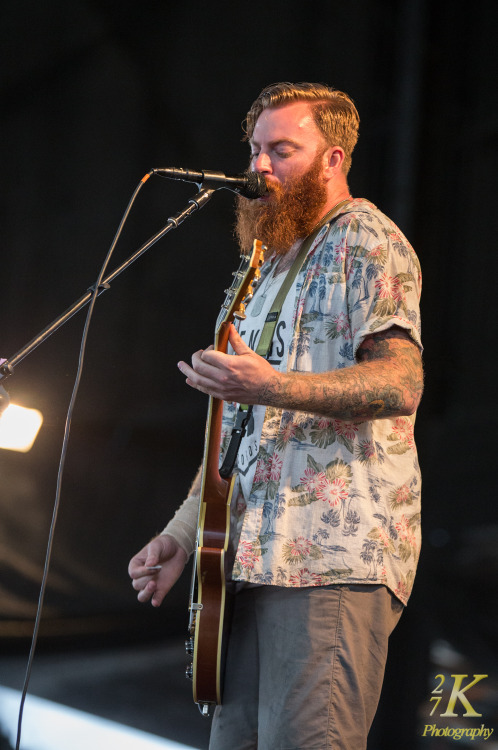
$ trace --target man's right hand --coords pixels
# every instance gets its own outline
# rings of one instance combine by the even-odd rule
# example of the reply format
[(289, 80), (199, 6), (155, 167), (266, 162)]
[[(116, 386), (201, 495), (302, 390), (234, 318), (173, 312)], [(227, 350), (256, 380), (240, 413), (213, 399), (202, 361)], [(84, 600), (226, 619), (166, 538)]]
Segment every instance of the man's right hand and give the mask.
[[(139, 592), (137, 597), (140, 602), (151, 601), (152, 606), (159, 607), (165, 596), (180, 576), (187, 561), (187, 554), (174, 538), (168, 535), (159, 535), (150, 542), (130, 560), (128, 571), (132, 580), (132, 587)], [(160, 565), (161, 569), (153, 570), (148, 568)]]

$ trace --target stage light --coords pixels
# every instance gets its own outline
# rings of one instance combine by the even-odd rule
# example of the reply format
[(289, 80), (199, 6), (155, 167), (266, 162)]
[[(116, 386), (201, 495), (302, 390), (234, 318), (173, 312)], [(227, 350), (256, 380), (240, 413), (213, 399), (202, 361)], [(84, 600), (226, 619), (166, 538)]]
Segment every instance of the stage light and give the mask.
[(43, 421), (43, 416), (39, 410), (22, 407), (11, 403), (0, 418), (0, 448), (23, 452), (28, 452), (32, 447), (37, 436), (39, 430)]
[[(81, 711), (28, 694), (26, 705), (22, 737), (24, 741), (21, 747), (28, 747), (32, 750), (66, 750), (70, 747), (74, 750), (86, 750), (90, 747), (94, 750), (106, 750), (110, 748), (120, 748), (120, 750), (195, 750), (192, 747), (127, 726)], [(17, 729), (17, 717), (21, 693), (15, 690), (0, 685), (0, 725), (14, 746)]]

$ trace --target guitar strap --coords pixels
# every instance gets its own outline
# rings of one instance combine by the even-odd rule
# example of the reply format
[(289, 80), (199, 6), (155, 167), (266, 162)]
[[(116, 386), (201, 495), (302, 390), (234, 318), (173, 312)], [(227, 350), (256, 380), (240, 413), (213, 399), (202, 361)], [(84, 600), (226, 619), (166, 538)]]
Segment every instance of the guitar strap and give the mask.
[[(304, 241), (276, 296), (270, 311), (266, 318), (256, 351), (259, 356), (267, 359), (270, 353), (275, 329), (286, 297), (298, 273), (302, 266), (312, 244), (322, 227), (336, 217), (338, 211), (349, 202), (348, 198), (335, 206), (326, 214)], [(229, 445), (219, 472), (222, 478), (229, 478), (233, 473), (240, 445), (245, 433), (252, 411), (253, 405), (240, 404), (238, 410), (235, 424), (232, 431)]]

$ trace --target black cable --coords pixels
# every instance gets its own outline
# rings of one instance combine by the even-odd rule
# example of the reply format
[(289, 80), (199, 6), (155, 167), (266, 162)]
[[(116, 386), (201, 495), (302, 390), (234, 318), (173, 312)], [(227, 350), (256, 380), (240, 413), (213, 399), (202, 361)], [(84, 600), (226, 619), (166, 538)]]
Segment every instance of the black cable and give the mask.
[(66, 459), (71, 423), (77, 395), (81, 380), (83, 365), (89, 330), (95, 304), (104, 275), (133, 204), (139, 191), (151, 173), (148, 173), (140, 182), (133, 194), (124, 213), (115, 236), (111, 244), (95, 285), (87, 313), (81, 341), (78, 366), (70, 402), (68, 407), (58, 472), (54, 508), (49, 533), (43, 574), (40, 589), (33, 633), (19, 709), (17, 735), (15, 750), (20, 750), (23, 714), (38, 636), (40, 623), (49, 570), (56, 524), (60, 501), (63, 472)]

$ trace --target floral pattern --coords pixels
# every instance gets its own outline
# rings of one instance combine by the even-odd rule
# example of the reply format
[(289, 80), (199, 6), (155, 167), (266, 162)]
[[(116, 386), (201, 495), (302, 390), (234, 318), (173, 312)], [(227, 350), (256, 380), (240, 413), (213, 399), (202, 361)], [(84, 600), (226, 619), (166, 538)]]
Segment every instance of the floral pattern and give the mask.
[[(402, 417), (364, 422), (322, 418), (315, 414), (270, 408), (266, 409), (252, 489), (246, 503), (238, 499), (239, 541), (232, 576), (236, 580), (292, 587), (315, 586), (341, 582), (386, 584), (403, 603), (407, 602), (413, 584), (420, 547), (420, 500), (421, 482), (414, 437), (414, 417)], [(350, 202), (333, 223), (321, 229), (295, 282), (293, 310), (288, 319), (293, 327), (290, 343), (280, 367), (288, 371), (319, 372), (354, 365), (357, 349), (366, 335), (395, 326), (403, 327), (420, 347), (419, 301), (421, 281), (420, 266), (412, 248), (396, 226), (368, 201), (360, 199)], [(231, 432), (235, 410), (230, 404), (225, 407), (222, 446)]]

